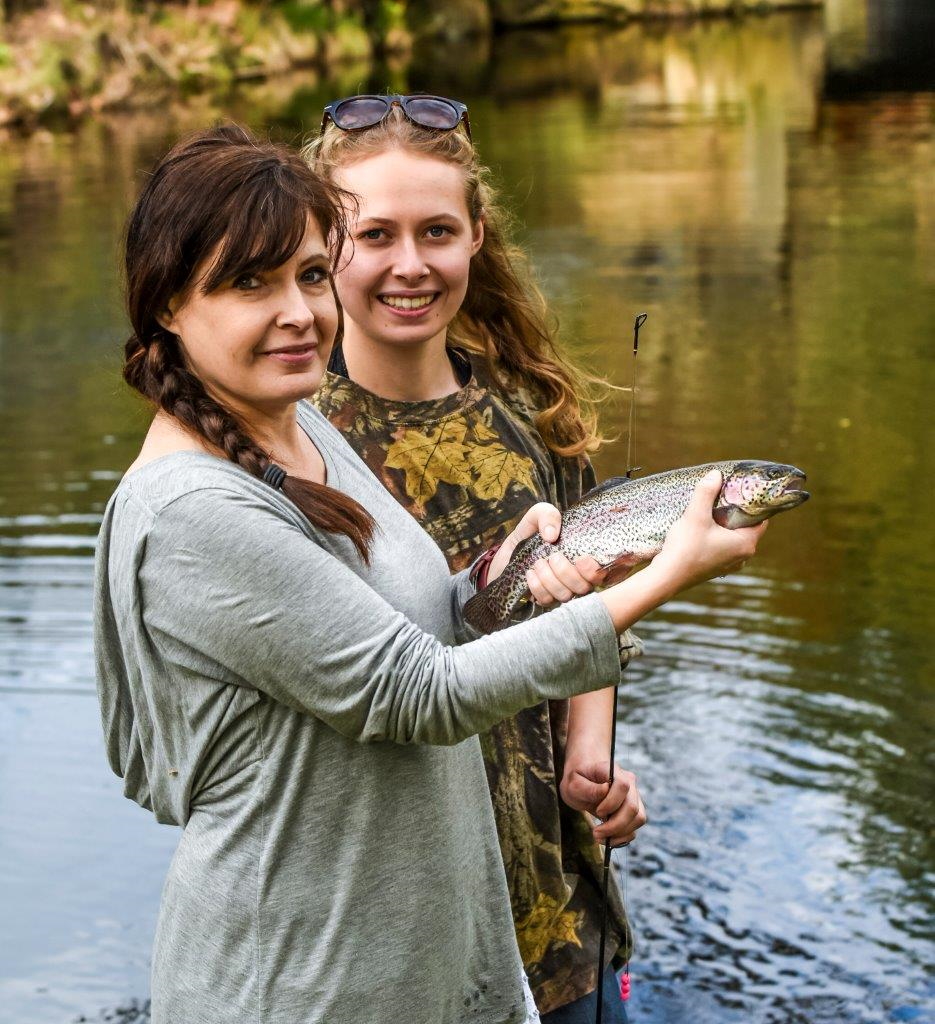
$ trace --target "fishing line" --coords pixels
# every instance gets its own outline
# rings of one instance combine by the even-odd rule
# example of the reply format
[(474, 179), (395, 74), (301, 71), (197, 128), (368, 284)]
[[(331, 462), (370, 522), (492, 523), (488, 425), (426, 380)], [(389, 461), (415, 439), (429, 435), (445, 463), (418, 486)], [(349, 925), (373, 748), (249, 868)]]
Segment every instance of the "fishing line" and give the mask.
[[(612, 846), (609, 837), (605, 842), (602, 879), (602, 917), (597, 968), (597, 979), (596, 1024), (603, 1024), (603, 981), (608, 915), (608, 889), (611, 865)], [(640, 313), (634, 320), (632, 359), (632, 379), (628, 422), (627, 465), (625, 476), (629, 478), (640, 468), (633, 466), (632, 455), (634, 448), (635, 414), (635, 401), (637, 382), (637, 359), (640, 329), (647, 319), (647, 313)], [(608, 778), (610, 792), (614, 783), (617, 722), (619, 695), (619, 681), (614, 687), (613, 707)], [(625, 963), (620, 985), (621, 998), (626, 1001), (630, 996), (629, 955)], [(627, 848), (624, 870), (624, 907), (628, 888), (629, 852)]]
[(630, 479), (632, 474), (641, 468), (633, 466), (632, 454), (635, 449), (635, 403), (637, 384), (637, 360), (640, 329), (649, 315), (641, 312), (634, 320), (634, 333), (633, 338), (631, 391), (628, 422), (628, 435), (626, 469), (625, 476)]

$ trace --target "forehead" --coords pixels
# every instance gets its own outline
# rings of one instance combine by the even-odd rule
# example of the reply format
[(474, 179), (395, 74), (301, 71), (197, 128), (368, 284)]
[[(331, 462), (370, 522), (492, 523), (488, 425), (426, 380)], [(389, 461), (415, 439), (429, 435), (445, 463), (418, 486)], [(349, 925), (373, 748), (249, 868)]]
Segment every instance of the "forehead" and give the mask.
[(314, 254), (326, 253), (327, 248), (322, 229), (316, 217), (309, 215), (307, 222), (305, 235), (294, 257), (300, 260)]
[(463, 171), (456, 165), (435, 157), (398, 150), (393, 150), (371, 156), (340, 168), (336, 175), (336, 183), (359, 197), (359, 218), (374, 217), (396, 220), (443, 214), (464, 217), (468, 215)]

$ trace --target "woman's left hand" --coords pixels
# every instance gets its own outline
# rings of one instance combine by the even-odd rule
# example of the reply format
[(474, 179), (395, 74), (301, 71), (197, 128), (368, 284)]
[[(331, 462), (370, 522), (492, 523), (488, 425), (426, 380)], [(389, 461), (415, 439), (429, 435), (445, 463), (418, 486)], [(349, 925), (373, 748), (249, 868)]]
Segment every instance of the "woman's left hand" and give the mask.
[(608, 763), (604, 761), (591, 764), (567, 765), (560, 786), (561, 797), (568, 806), (587, 812), (602, 821), (592, 829), (595, 840), (602, 844), (609, 840), (613, 848), (632, 842), (637, 832), (648, 820), (638, 788), (635, 774), (615, 765), (613, 785), (608, 784)]
[[(527, 573), (527, 582), (534, 601), (541, 606), (548, 606), (556, 602), (564, 603), (573, 597), (589, 593), (602, 581), (603, 571), (595, 559), (588, 555), (573, 562), (557, 551), (545, 558), (539, 559)], [(561, 529), (561, 513), (555, 506), (542, 502), (531, 507), (503, 543), (491, 562), (487, 577), (488, 584), (497, 578), (506, 566), (517, 546), (538, 532), (545, 542), (556, 543)]]

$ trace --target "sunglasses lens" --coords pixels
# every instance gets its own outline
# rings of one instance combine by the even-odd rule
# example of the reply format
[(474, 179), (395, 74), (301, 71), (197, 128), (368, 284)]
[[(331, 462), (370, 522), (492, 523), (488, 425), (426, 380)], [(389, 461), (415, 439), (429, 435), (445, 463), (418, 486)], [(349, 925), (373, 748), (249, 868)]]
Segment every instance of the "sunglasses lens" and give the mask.
[(354, 97), (339, 104), (333, 112), (333, 120), (338, 127), (344, 130), (353, 130), (378, 124), (386, 114), (388, 107), (387, 102), (378, 97)]
[(409, 99), (407, 103), (407, 112), (418, 124), (431, 128), (450, 130), (456, 127), (460, 121), (460, 117), (457, 111), (452, 105), (440, 98), (419, 97)]

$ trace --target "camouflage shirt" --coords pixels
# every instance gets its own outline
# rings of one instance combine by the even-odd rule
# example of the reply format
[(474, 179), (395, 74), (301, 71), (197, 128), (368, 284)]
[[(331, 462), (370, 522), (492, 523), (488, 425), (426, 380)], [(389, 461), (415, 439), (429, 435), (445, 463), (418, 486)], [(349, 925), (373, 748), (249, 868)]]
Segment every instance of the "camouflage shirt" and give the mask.
[[(553, 457), (534, 427), (535, 410), (528, 394), (519, 391), (507, 393), (490, 384), (482, 360), (457, 350), (450, 353), (463, 385), (457, 392), (434, 401), (402, 402), (383, 399), (349, 381), (339, 348), (314, 400), (393, 495), (412, 514), (442, 549), (453, 572), (466, 567), (493, 544), (503, 540), (533, 503), (546, 500), (562, 507), (572, 503), (594, 484), (593, 471), (587, 461)], [(481, 739), (520, 952), (539, 1008), (545, 1014), (596, 989), (601, 907), (602, 848), (594, 841), (587, 816), (564, 805), (559, 795), (568, 718), (568, 701), (546, 701), (498, 724)], [(629, 953), (630, 935), (618, 887), (612, 881), (607, 954), (619, 961)]]

